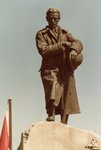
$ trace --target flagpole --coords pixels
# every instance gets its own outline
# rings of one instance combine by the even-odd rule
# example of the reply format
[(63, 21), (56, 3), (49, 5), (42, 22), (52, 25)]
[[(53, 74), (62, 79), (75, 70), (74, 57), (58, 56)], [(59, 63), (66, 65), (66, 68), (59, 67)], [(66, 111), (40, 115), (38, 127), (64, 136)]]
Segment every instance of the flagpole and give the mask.
[(10, 141), (10, 145), (9, 146), (10, 150), (12, 150), (12, 98), (10, 98), (8, 99), (9, 113), (9, 133)]

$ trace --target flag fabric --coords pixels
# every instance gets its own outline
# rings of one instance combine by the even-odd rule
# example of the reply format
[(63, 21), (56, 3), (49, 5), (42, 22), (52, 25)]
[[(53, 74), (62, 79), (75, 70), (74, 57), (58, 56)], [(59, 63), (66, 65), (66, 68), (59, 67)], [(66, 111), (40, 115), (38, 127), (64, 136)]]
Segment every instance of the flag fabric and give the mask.
[(0, 150), (8, 150), (9, 148), (9, 141), (10, 141), (9, 137), (9, 133), (8, 120), (8, 116), (6, 113), (4, 120), (2, 129), (1, 133), (0, 142)]

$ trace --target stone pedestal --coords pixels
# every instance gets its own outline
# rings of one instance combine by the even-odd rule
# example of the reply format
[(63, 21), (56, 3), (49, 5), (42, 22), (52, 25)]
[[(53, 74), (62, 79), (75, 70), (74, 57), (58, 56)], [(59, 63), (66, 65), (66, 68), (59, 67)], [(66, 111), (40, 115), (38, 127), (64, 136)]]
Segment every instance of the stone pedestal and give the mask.
[(23, 131), (21, 138), (21, 142), (18, 148), (18, 150), (101, 150), (101, 138), (97, 135), (94, 133), (89, 131), (76, 128), (67, 125), (61, 124), (63, 123), (49, 122), (41, 122), (33, 124), (28, 128)]

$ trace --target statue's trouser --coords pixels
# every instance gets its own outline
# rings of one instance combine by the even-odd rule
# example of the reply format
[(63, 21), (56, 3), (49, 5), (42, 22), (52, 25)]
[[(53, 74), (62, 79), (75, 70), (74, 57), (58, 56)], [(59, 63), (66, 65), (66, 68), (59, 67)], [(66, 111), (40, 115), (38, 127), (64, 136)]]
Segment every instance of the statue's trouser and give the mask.
[[(46, 120), (49, 121), (55, 121), (55, 109), (56, 107), (54, 105), (54, 100), (50, 100), (50, 110), (48, 114), (48, 116)], [(61, 114), (61, 123), (66, 124), (68, 123), (68, 119), (69, 115), (67, 114), (63, 115), (65, 114)]]
[(61, 115), (61, 123), (65, 124), (69, 124), (68, 123), (69, 114), (65, 114), (67, 115)]
[(53, 101), (54, 100), (50, 100), (50, 108), (48, 112), (48, 116), (46, 120), (49, 121), (55, 121), (55, 107)]
[[(53, 103), (51, 103), (50, 108), (50, 114), (49, 112), (48, 116), (46, 120), (49, 121), (55, 121), (55, 107)], [(68, 122), (69, 115), (67, 114), (63, 115), (65, 114), (61, 114), (61, 123), (65, 124), (69, 123)]]

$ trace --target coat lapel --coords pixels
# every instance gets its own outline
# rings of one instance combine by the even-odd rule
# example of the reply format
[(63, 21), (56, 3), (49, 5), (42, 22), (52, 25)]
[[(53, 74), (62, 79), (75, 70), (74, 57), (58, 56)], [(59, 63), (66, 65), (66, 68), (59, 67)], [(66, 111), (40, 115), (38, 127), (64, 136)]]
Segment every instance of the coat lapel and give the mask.
[(60, 27), (58, 25), (57, 30), (58, 31), (54, 32), (50, 29), (48, 30), (49, 32), (48, 31), (49, 35), (49, 36), (52, 41), (52, 42), (57, 43), (60, 41), (61, 31)]

